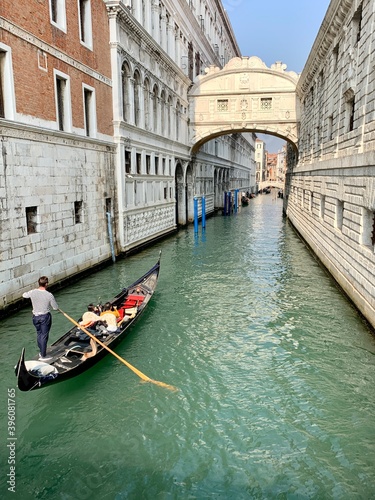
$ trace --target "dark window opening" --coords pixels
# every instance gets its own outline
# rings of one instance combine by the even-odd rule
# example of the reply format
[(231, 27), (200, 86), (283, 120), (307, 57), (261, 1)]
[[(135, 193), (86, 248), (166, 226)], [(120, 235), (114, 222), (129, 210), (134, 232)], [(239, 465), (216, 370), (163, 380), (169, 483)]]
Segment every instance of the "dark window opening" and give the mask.
[(151, 164), (151, 159), (150, 155), (146, 155), (146, 173), (149, 174), (150, 174)]
[(64, 80), (60, 78), (56, 78), (56, 85), (57, 99), (58, 121), (59, 130), (62, 131), (64, 130), (64, 122), (65, 118), (64, 113), (64, 100), (65, 84), (65, 80)]
[(159, 173), (159, 157), (155, 157), (155, 175), (158, 175)]
[(372, 245), (375, 245), (375, 211), (373, 214), (373, 223), (372, 228), (371, 239)]
[(348, 129), (349, 131), (353, 131), (354, 129), (354, 122), (355, 104), (355, 100), (353, 97), (349, 102), (348, 100), (349, 119), (349, 124)]
[(141, 155), (142, 154), (138, 153), (136, 155), (136, 160), (137, 174), (141, 174)]
[(106, 198), (105, 201), (105, 207), (106, 213), (110, 213), (111, 214), (112, 209), (112, 205), (111, 198)]
[(132, 173), (131, 172), (131, 152), (129, 151), (125, 151), (125, 172), (128, 174)]
[(5, 118), (5, 114), (4, 87), (4, 72), (5, 56), (6, 56), (5, 52), (1, 51), (0, 52), (0, 118)]
[(33, 206), (35, 207), (26, 207), (26, 214), (27, 230), (27, 234), (32, 234), (37, 233), (37, 207)]
[(77, 224), (81, 223), (82, 222), (83, 212), (83, 206), (82, 201), (77, 201), (75, 202), (74, 203), (74, 223)]
[(57, 23), (58, 13), (58, 0), (51, 0), (51, 18), (53, 22)]
[(88, 90), (89, 89), (84, 89), (84, 103), (85, 123), (85, 128), (86, 136), (90, 136), (91, 130), (90, 131), (91, 107), (92, 91)]

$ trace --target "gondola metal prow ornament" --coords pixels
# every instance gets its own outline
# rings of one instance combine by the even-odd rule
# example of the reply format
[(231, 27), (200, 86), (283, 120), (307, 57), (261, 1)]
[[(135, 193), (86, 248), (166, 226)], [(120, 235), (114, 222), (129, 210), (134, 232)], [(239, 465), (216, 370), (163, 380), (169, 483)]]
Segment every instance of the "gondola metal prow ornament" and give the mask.
[(152, 383), (168, 389), (172, 391), (177, 391), (179, 390), (175, 387), (166, 383), (154, 380), (148, 377), (112, 350), (98, 339), (85, 328), (77, 322), (67, 314), (59, 308), (58, 311), (61, 313), (70, 321), (92, 339), (101, 346), (109, 352), (124, 364), (142, 379), (143, 381)]

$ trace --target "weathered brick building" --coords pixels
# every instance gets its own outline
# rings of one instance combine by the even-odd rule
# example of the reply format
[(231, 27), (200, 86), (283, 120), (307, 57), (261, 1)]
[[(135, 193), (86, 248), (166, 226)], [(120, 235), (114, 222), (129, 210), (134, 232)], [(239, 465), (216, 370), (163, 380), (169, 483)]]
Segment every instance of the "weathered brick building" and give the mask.
[(0, 7), (0, 118), (0, 132), (2, 144), (2, 154), (0, 162), (1, 237), (0, 288), (0, 309), (18, 299), (23, 291), (36, 283), (38, 276), (47, 274), (56, 282), (90, 267), (111, 256), (107, 235), (106, 212), (114, 214), (116, 192), (113, 171), (111, 76), (108, 40), (109, 34), (106, 9), (102, 0), (88, 0), (80, 2), (73, 0), (39, 2), (35, 0), (24, 2), (3, 0)]

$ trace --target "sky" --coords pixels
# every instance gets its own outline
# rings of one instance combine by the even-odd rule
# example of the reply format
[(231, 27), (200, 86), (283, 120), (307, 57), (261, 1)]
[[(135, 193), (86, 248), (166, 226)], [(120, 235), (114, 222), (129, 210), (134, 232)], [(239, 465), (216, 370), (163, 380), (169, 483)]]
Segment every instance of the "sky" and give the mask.
[[(286, 71), (302, 72), (329, 5), (330, 0), (221, 0), (231, 22), (242, 56), (258, 56), (269, 68), (275, 61), (280, 61), (287, 65)], [(261, 134), (257, 134), (259, 138), (265, 140), (268, 152), (277, 152), (284, 142), (278, 138)]]

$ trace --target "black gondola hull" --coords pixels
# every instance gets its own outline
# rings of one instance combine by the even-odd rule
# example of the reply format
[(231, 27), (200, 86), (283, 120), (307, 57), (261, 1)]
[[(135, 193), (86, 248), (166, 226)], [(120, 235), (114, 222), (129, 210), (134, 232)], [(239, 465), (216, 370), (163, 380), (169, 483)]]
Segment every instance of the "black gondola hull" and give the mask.
[[(35, 358), (30, 361), (25, 361), (25, 349), (23, 349), (19, 360), (15, 368), (18, 388), (23, 392), (34, 390), (64, 381), (79, 375), (95, 365), (109, 353), (105, 348), (99, 346), (95, 355), (83, 359), (85, 352), (83, 351), (72, 359), (68, 359), (69, 352), (73, 352), (69, 347), (70, 339), (73, 338), (72, 345), (74, 341), (73, 335), (79, 330), (76, 326), (53, 343), (47, 355), (53, 355), (51, 363), (42, 363)], [(145, 310), (155, 290), (158, 279), (160, 268), (160, 256), (158, 262), (144, 275), (122, 291), (112, 299), (111, 303), (117, 307), (125, 302), (128, 296), (134, 297), (130, 294), (136, 288), (140, 288), (144, 296), (134, 316), (115, 332), (99, 340), (112, 350), (129, 334), (132, 326), (141, 316)]]

